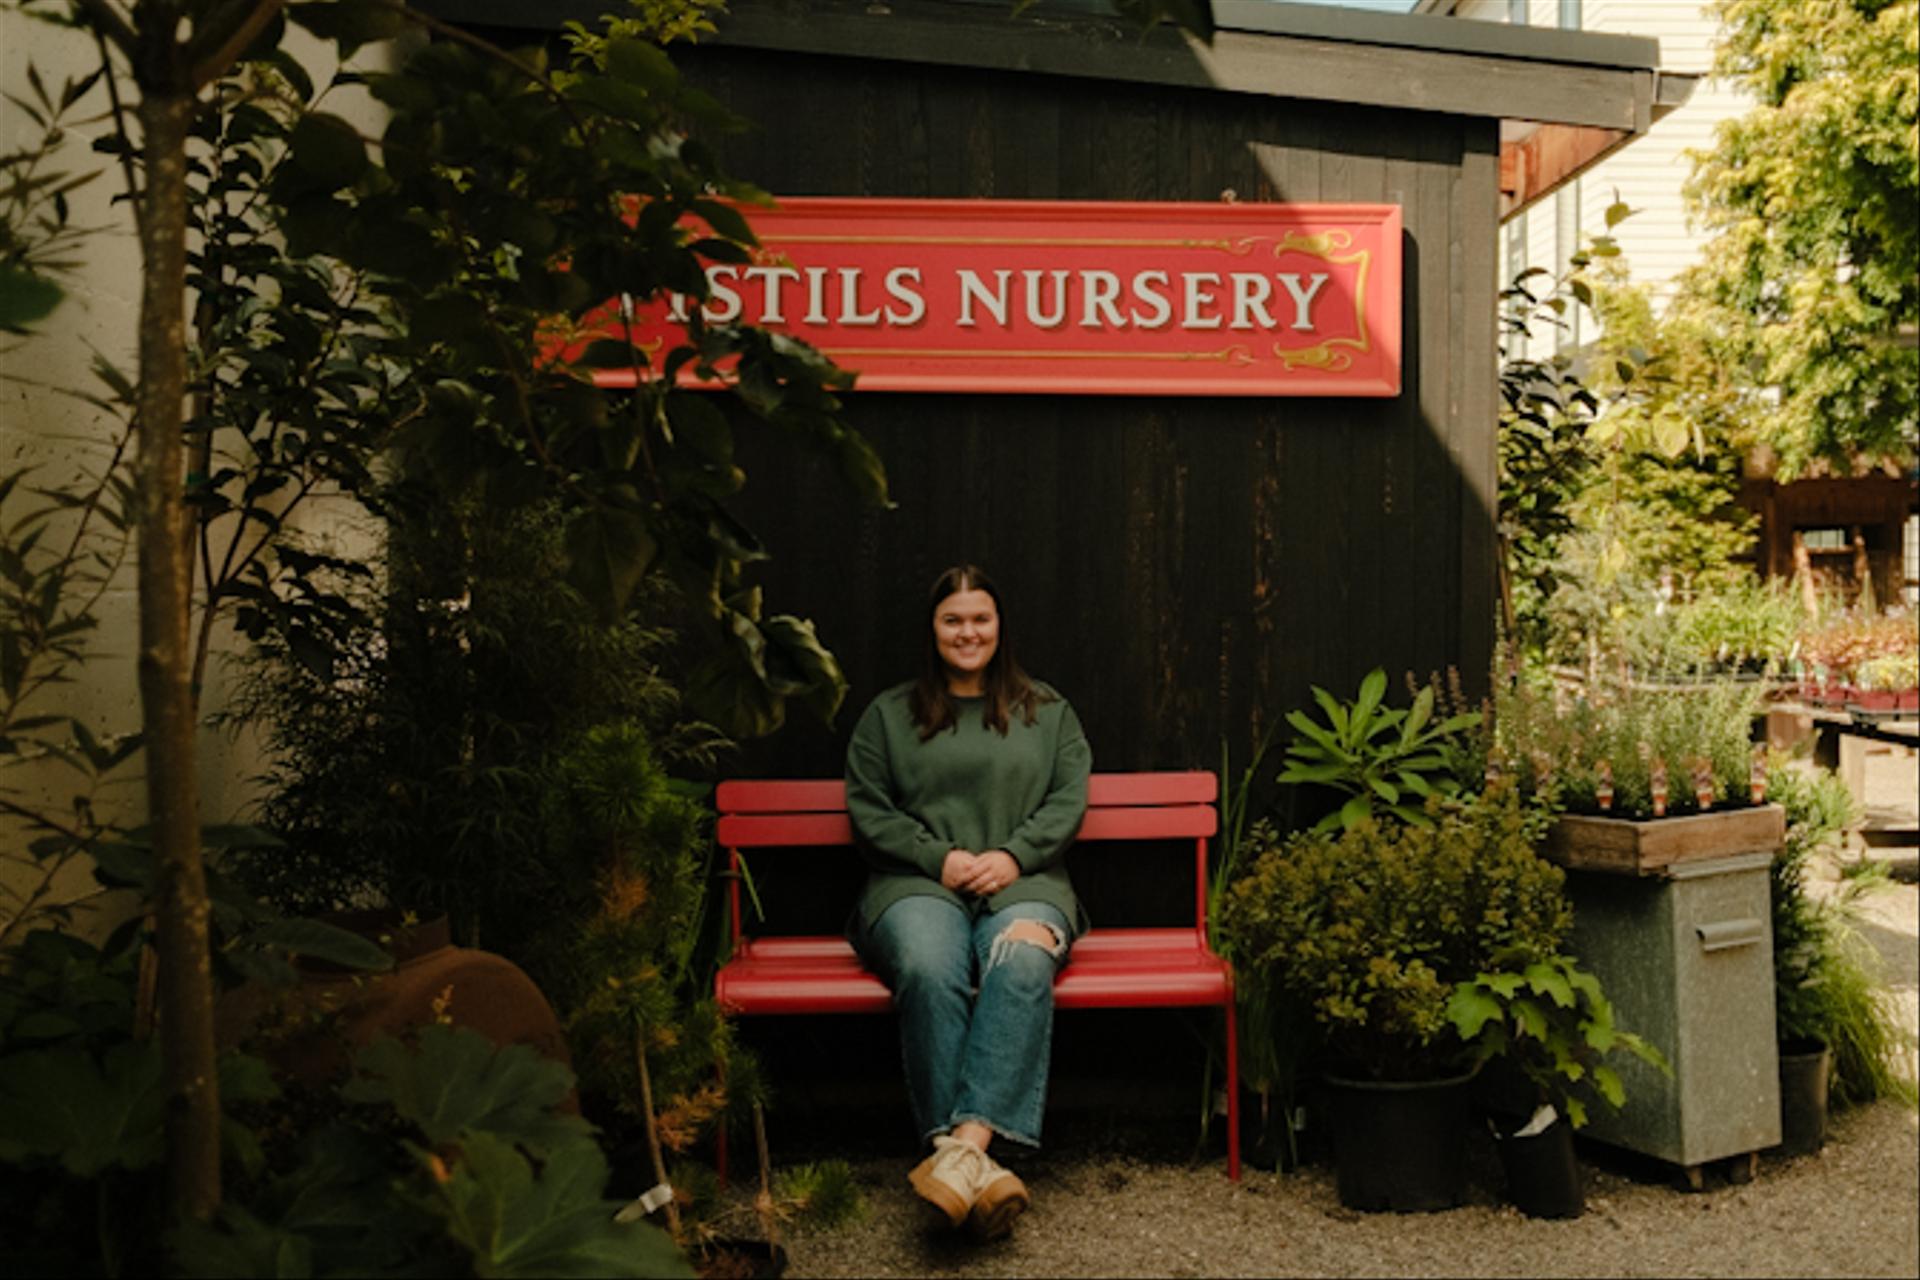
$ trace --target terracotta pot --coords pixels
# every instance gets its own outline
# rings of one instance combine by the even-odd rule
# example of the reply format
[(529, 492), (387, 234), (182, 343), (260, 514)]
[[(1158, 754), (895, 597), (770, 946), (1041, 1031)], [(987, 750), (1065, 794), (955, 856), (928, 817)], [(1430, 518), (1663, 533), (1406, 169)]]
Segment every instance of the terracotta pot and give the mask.
[(396, 961), (391, 971), (366, 973), (316, 961), (301, 961), (299, 983), (291, 989), (250, 985), (221, 997), (216, 1023), (223, 1044), (237, 1044), (257, 1032), (267, 1031), (264, 1054), (277, 1068), (308, 1084), (317, 1084), (343, 1071), (350, 1053), (384, 1034), (399, 1034), (443, 1017), (453, 1025), (472, 1028), (497, 1045), (523, 1044), (570, 1067), (564, 1034), (549, 1003), (531, 979), (511, 961), (486, 951), (453, 946), (444, 915), (405, 927), (397, 911), (381, 910), (334, 914), (326, 921), (367, 937), (388, 949)]

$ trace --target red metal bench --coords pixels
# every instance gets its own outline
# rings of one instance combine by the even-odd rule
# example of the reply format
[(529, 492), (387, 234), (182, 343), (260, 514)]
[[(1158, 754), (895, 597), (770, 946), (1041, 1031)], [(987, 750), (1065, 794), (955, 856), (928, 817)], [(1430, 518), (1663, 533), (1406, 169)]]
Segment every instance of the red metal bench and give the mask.
[[(1207, 841), (1217, 830), (1215, 775), (1205, 772), (1092, 774), (1088, 809), (1076, 840), (1082, 844), (1093, 841), (1149, 841), (1190, 838), (1194, 841), (1194, 924), (1167, 928), (1095, 928), (1077, 940), (1054, 985), (1057, 1009), (1215, 1007), (1225, 1010), (1228, 1174), (1240, 1178), (1236, 1029), (1232, 977), (1227, 963), (1211, 951), (1206, 940)], [(732, 956), (715, 977), (716, 998), (725, 1009), (741, 1016), (892, 1012), (891, 994), (841, 936), (752, 937), (743, 929), (739, 851), (852, 846), (854, 837), (841, 780), (735, 781), (718, 786), (718, 840), (729, 856)], [(717, 1153), (725, 1177), (725, 1144)]]

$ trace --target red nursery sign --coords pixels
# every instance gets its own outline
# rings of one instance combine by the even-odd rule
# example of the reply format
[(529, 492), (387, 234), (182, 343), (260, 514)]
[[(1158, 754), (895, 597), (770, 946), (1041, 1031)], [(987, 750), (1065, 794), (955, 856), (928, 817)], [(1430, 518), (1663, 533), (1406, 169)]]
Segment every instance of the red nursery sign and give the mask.
[[(746, 210), (762, 246), (750, 265), (709, 264), (708, 318), (753, 324), (803, 339), (858, 375), (859, 390), (1081, 394), (1395, 396), (1400, 390), (1401, 210), (1391, 205), (1139, 203), (791, 198), (772, 210)], [(672, 348), (689, 300), (676, 295), (635, 311), (635, 342), (650, 353)], [(631, 370), (597, 373), (603, 384), (633, 384)]]

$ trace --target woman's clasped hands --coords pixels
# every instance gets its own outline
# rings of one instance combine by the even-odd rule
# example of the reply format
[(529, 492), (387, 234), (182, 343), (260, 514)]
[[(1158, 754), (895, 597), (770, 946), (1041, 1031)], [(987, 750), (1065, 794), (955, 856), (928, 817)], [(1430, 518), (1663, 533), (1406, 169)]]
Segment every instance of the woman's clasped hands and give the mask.
[(947, 855), (942, 867), (941, 884), (954, 891), (986, 897), (1001, 891), (1020, 876), (1020, 868), (1013, 856), (1003, 850), (991, 850), (977, 854), (956, 847)]

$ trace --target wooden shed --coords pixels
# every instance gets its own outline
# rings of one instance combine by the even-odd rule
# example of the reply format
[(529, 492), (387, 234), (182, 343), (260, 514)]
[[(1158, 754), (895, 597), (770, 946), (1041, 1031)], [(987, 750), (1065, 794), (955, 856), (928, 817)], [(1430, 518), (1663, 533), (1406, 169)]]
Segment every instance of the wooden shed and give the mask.
[[(810, 776), (837, 772), (844, 735), (868, 697), (915, 671), (928, 584), (949, 563), (976, 561), (1001, 582), (1010, 636), (1024, 665), (1062, 690), (1082, 713), (1100, 769), (1212, 767), (1227, 736), (1241, 759), (1261, 726), (1308, 701), (1311, 684), (1349, 693), (1370, 667), (1423, 676), (1457, 664), (1471, 688), (1484, 683), (1494, 628), (1497, 220), (1645, 130), (1692, 89), (1691, 77), (1662, 77), (1654, 41), (1255, 0), (1216, 0), (1212, 42), (1163, 27), (1144, 35), (1086, 0), (1044, 0), (1015, 18), (1008, 0), (737, 0), (715, 37), (675, 49), (682, 68), (755, 126), (719, 144), (727, 168), (780, 196), (1364, 203), (1399, 206), (1403, 253), (1401, 393), (1383, 398), (850, 393), (846, 414), (884, 458), (898, 510), (857, 513), (830, 469), (777, 442), (742, 442), (749, 482), (741, 513), (778, 557), (763, 573), (770, 610), (813, 617), (851, 680), (848, 707), (833, 730), (797, 721), (749, 753), (751, 773)], [(598, 10), (594, 1), (440, 0), (441, 14), (518, 40)]]
[[(787, 443), (742, 437), (737, 450), (750, 479), (739, 512), (777, 557), (761, 574), (769, 609), (813, 618), (850, 679), (849, 702), (832, 728), (797, 717), (730, 766), (745, 776), (837, 776), (852, 723), (871, 696), (916, 671), (932, 579), (956, 561), (983, 564), (1003, 588), (1007, 635), (1025, 666), (1072, 699), (1102, 770), (1216, 768), (1225, 741), (1240, 766), (1260, 732), (1322, 687), (1349, 695), (1370, 668), (1422, 676), (1457, 664), (1470, 690), (1483, 688), (1494, 642), (1497, 222), (1646, 130), (1691, 91), (1692, 77), (1662, 77), (1655, 41), (1250, 0), (1215, 0), (1211, 43), (1163, 27), (1144, 35), (1087, 0), (1043, 0), (1015, 18), (1009, 0), (735, 0), (716, 37), (674, 52), (682, 68), (755, 126), (719, 143), (725, 167), (782, 197), (1353, 204), (1397, 208), (1401, 273), (1398, 394), (1357, 397), (966, 393), (853, 390), (845, 412), (885, 460), (897, 510), (857, 512), (831, 467)], [(1132, 1100), (1154, 1061), (1184, 1106), (1194, 1055), (1154, 1014), (1103, 1014), (1056, 1044), (1056, 1093), (1086, 1099), (1094, 1080), (1116, 1085)], [(891, 1085), (891, 1028), (847, 1018), (780, 1020), (779, 1033), (755, 1037), (787, 1089), (854, 1090), (864, 1105)], [(1164, 890), (1183, 874), (1175, 851), (1075, 867), (1076, 884), (1097, 922), (1174, 923), (1192, 906)], [(857, 891), (858, 871), (814, 868), (768, 894), (766, 932), (833, 929)], [(437, 0), (440, 14), (519, 41), (570, 18), (592, 21), (596, 0)]]

